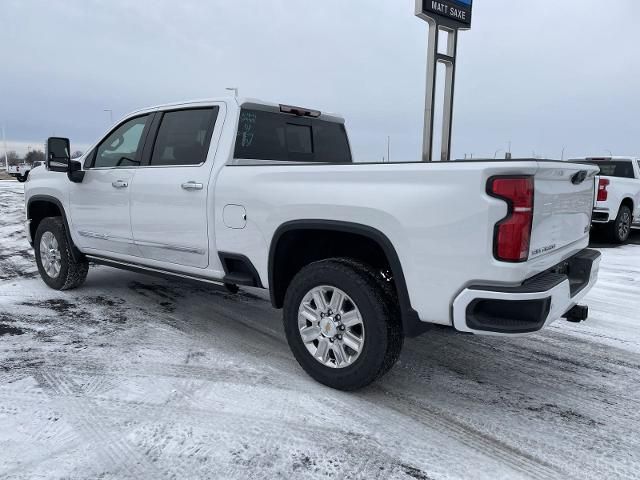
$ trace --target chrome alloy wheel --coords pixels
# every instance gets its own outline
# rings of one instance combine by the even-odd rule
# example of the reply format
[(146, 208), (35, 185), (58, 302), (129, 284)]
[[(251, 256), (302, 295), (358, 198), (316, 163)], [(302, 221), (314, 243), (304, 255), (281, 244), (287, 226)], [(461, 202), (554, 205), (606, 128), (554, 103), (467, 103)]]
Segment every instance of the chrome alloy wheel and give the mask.
[(52, 232), (47, 231), (41, 236), (40, 247), (40, 255), (42, 266), (49, 277), (56, 278), (59, 276), (61, 268), (61, 254), (57, 240)]
[(363, 349), (365, 338), (364, 326), (361, 314), (357, 306), (345, 292), (335, 287), (327, 286), (318, 286), (309, 291), (303, 298), (298, 311), (298, 325), (301, 337), (309, 353), (320, 363), (331, 368), (344, 368), (350, 366), (356, 361)]
[(631, 217), (629, 213), (625, 211), (622, 216), (618, 229), (619, 239), (625, 240), (629, 236), (631, 227)]

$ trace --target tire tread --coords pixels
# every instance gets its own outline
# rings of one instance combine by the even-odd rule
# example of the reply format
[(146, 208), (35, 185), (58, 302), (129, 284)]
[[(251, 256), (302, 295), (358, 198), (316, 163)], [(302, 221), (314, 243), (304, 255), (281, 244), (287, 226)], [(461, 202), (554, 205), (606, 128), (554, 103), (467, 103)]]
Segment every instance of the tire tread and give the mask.
[[(84, 259), (80, 261), (75, 261), (72, 252), (72, 247), (67, 240), (65, 225), (61, 217), (47, 217), (40, 222), (36, 234), (34, 244), (39, 271), (44, 281), (52, 288), (63, 291), (77, 288), (85, 282), (89, 268), (89, 263)], [(41, 267), (38, 250), (39, 246), (39, 240), (44, 231), (52, 231), (58, 240), (63, 268), (61, 268), (60, 276), (56, 279), (49, 279)]]

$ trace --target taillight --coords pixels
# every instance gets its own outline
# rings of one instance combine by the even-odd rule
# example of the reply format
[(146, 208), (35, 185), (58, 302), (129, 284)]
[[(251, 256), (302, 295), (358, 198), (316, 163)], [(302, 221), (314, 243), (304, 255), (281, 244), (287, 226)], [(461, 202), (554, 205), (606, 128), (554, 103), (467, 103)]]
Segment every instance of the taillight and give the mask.
[(599, 183), (597, 195), (597, 201), (601, 202), (602, 201), (607, 201), (608, 197), (608, 191), (607, 189), (610, 184), (610, 180), (601, 178), (600, 180), (599, 178)]
[(489, 180), (488, 187), (488, 194), (505, 201), (508, 205), (508, 213), (506, 217), (496, 224), (494, 234), (494, 255), (497, 260), (508, 262), (523, 262), (528, 260), (533, 217), (534, 193), (534, 179), (530, 175), (520, 177), (494, 177)]

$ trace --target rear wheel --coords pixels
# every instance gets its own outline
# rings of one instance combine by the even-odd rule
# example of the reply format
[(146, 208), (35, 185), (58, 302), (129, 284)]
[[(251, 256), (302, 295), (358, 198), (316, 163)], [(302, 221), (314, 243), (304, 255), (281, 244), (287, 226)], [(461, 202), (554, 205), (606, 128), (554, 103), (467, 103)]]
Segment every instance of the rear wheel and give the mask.
[(622, 205), (615, 221), (609, 223), (609, 236), (613, 242), (621, 244), (626, 243), (628, 240), (630, 235), (632, 222), (632, 214), (631, 210), (627, 205)]
[(18, 181), (18, 182), (22, 183), (26, 182), (28, 175), (29, 174), (24, 174), (26, 175), (17, 175), (16, 177)]
[(34, 240), (35, 256), (39, 272), (44, 282), (50, 287), (57, 290), (67, 290), (76, 288), (85, 282), (88, 271), (88, 264), (86, 260), (78, 261), (74, 260), (71, 250), (71, 246), (67, 240), (64, 223), (60, 217), (49, 217), (42, 220), (38, 226)]
[(370, 384), (390, 369), (397, 359), (402, 348), (403, 338), (399, 319), (393, 315), (386, 295), (380, 284), (366, 271), (342, 259), (315, 262), (302, 269), (292, 281), (285, 297), (284, 308), (284, 326), (288, 342), (295, 357), (304, 370), (316, 380), (330, 387), (342, 390), (355, 390)]

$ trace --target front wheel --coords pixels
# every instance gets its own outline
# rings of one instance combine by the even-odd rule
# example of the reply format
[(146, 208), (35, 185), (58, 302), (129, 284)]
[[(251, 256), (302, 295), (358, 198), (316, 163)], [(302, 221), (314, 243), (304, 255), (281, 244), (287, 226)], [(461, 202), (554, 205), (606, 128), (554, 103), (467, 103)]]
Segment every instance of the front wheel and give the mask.
[(34, 244), (36, 261), (40, 275), (45, 283), (50, 287), (57, 290), (67, 290), (76, 288), (85, 282), (88, 271), (88, 264), (87, 260), (75, 261), (71, 251), (71, 246), (67, 240), (64, 223), (60, 217), (48, 217), (41, 221), (36, 231)]
[(16, 178), (18, 181), (18, 182), (22, 183), (26, 182), (27, 178), (28, 178), (28, 174), (24, 174), (26, 175), (17, 175)]
[(609, 235), (612, 241), (619, 244), (627, 243), (631, 232), (632, 218), (632, 211), (628, 206), (624, 205), (621, 207), (616, 220), (609, 224)]
[(370, 384), (389, 370), (399, 356), (403, 341), (401, 325), (391, 309), (384, 291), (368, 272), (340, 259), (316, 262), (303, 268), (293, 279), (285, 296), (283, 320), (288, 343), (297, 361), (312, 378), (330, 387), (342, 390), (356, 390)]

